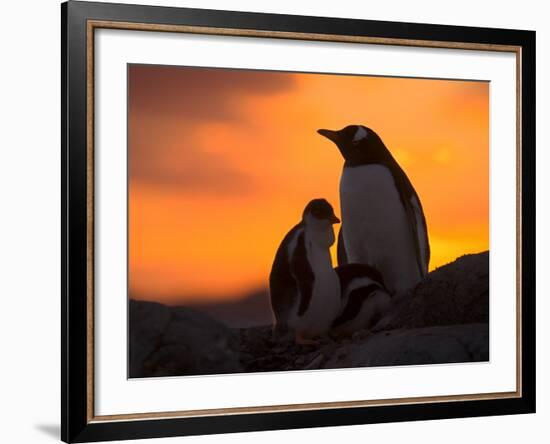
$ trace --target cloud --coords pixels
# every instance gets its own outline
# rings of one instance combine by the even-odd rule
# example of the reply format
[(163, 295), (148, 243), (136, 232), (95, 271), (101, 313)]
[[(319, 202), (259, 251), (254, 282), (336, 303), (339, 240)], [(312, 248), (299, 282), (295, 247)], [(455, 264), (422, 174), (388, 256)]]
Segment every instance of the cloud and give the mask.
[(156, 117), (177, 117), (195, 120), (212, 119), (232, 119), (239, 115), (239, 100), (248, 95), (258, 95), (275, 94), (292, 88), (294, 81), (292, 76), (287, 73), (251, 70), (140, 65), (131, 65), (128, 72), (129, 78), (129, 103), (132, 111)]
[[(130, 156), (130, 174), (131, 180), (136, 180), (149, 185), (170, 187), (173, 191), (184, 192), (190, 192), (204, 194), (240, 194), (249, 192), (253, 187), (253, 180), (249, 175), (232, 165), (224, 155), (210, 155), (198, 149), (192, 143), (188, 145), (183, 145), (178, 149), (179, 154), (172, 155), (170, 147), (165, 146), (159, 150), (158, 146), (148, 145), (137, 145), (141, 148), (132, 149)], [(135, 152), (147, 153), (147, 156), (136, 156)]]
[(130, 179), (158, 186), (169, 186), (180, 192), (223, 193), (243, 193), (254, 189), (253, 179), (235, 165), (222, 153), (212, 153), (207, 144), (226, 143), (215, 134), (205, 137), (206, 128), (213, 123), (219, 123), (249, 127), (253, 123), (246, 116), (246, 107), (242, 104), (251, 98), (272, 95), (288, 91), (294, 87), (295, 82), (292, 74), (262, 71), (141, 65), (130, 65), (129, 70), (129, 139)]

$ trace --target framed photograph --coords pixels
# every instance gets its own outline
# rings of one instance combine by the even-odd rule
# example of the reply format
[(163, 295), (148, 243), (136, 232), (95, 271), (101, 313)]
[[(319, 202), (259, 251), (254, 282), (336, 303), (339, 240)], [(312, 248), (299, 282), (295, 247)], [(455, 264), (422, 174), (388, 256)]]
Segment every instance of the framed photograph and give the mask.
[(535, 412), (535, 32), (527, 31), (68, 1), (62, 7), (62, 440), (79, 442), (527, 413)]

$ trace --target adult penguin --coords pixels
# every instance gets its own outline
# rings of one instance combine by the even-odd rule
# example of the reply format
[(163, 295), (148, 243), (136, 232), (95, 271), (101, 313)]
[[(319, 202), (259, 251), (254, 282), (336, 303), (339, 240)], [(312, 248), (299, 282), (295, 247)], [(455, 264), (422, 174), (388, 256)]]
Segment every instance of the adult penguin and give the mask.
[(376, 132), (362, 125), (350, 125), (338, 131), (321, 129), (317, 132), (335, 143), (345, 160), (340, 182), (340, 193), (342, 224), (339, 239), (338, 256), (348, 263), (356, 263), (367, 264), (379, 270), (389, 291), (393, 294), (400, 295), (417, 284), (427, 275), (430, 256), (430, 251), (426, 221), (420, 200), (411, 182)]

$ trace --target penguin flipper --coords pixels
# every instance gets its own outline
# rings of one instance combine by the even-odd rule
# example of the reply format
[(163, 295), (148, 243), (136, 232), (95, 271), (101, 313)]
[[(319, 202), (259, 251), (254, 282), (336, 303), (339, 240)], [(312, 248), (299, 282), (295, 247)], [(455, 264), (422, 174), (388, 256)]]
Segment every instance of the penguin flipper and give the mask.
[(419, 198), (415, 192), (411, 199), (411, 200), (416, 222), (417, 238), (421, 262), (424, 267), (424, 276), (428, 273), (429, 262), (430, 258), (430, 248), (425, 217)]
[(274, 260), (269, 278), (270, 302), (274, 318), (274, 332), (284, 333), (288, 328), (288, 322), (292, 309), (297, 303), (299, 296), (299, 290), (297, 282), (291, 272), (290, 263), (292, 252), (289, 256), (288, 248), (292, 241), (301, 231), (302, 225), (298, 224), (287, 233), (278, 249)]
[(392, 170), (394, 171), (394, 179), (399, 192), (401, 201), (405, 209), (411, 231), (411, 235), (414, 240), (417, 260), (419, 271), (422, 277), (427, 276), (430, 257), (430, 249), (427, 231), (427, 226), (422, 206), (419, 198), (412, 184), (403, 170), (395, 162), (395, 166)]
[(305, 235), (302, 231), (298, 238), (296, 247), (291, 258), (290, 265), (291, 273), (296, 280), (299, 288), (300, 298), (298, 308), (298, 315), (302, 316), (307, 310), (311, 301), (313, 291), (314, 275), (312, 268), (308, 260), (305, 239)]
[(345, 249), (345, 246), (343, 236), (343, 226), (341, 225), (339, 230), (337, 248), (337, 261), (339, 266), (344, 265), (348, 263), (347, 253)]

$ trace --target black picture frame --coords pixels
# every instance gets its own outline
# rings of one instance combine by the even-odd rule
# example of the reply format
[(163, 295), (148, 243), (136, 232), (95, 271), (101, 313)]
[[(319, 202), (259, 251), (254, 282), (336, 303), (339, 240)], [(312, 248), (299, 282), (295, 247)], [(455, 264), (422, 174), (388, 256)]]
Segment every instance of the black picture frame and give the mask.
[[(82, 442), (300, 428), (514, 414), (535, 412), (535, 93), (535, 32), (515, 30), (301, 16), (69, 1), (61, 5), (62, 102), (62, 157), (61, 161), (62, 221), (62, 314), (61, 436), (64, 442)], [(521, 289), (521, 395), (510, 398), (437, 402), (260, 413), (256, 412), (225, 415), (97, 421), (90, 415), (89, 378), (92, 369), (88, 358), (90, 337), (94, 332), (87, 295), (89, 290), (89, 194), (87, 146), (89, 142), (87, 96), (87, 37), (89, 20), (250, 30), (340, 36), (349, 36), (426, 41), (471, 43), (489, 45), (510, 45), (521, 48), (521, 104)]]

